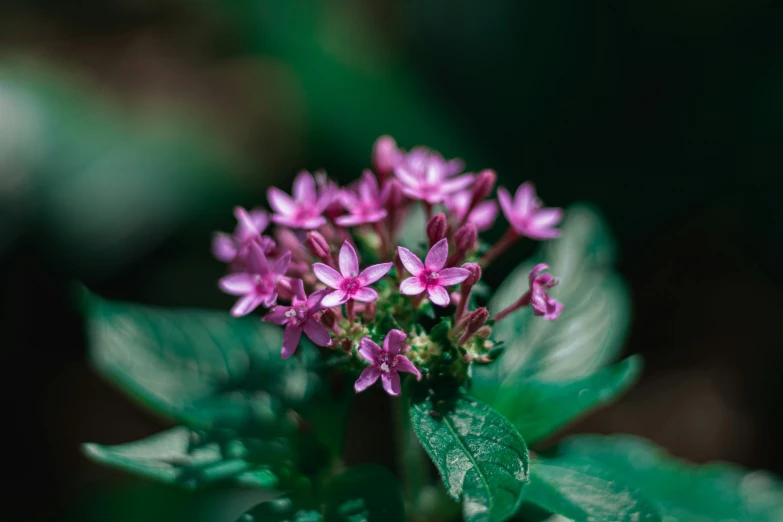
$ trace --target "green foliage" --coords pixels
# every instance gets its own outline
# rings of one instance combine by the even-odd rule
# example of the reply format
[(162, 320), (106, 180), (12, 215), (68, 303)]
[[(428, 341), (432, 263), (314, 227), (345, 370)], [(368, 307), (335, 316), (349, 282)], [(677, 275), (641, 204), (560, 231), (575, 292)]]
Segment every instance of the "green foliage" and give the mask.
[(471, 394), (493, 405), (496, 410), (511, 421), (529, 444), (533, 444), (547, 437), (566, 424), (595, 408), (610, 402), (628, 389), (635, 382), (641, 371), (642, 366), (641, 357), (633, 356), (587, 376), (569, 380), (553, 380), (541, 377), (508, 379), (499, 387), (480, 381), (471, 386)]
[(405, 518), (405, 508), (401, 488), (396, 478), (384, 467), (373, 465), (361, 465), (348, 470), (336, 478), (327, 486), (323, 496), (325, 500), (325, 522), (360, 522), (366, 520), (370, 522), (403, 522)]
[(424, 448), (437, 467), (450, 496), (463, 502), (463, 512), (466, 521), (502, 521), (513, 515), (521, 500), (522, 489), (528, 480), (529, 459), (525, 442), (510, 423), (491, 408), (459, 391), (456, 395), (442, 398), (431, 395), (412, 406), (411, 412), (413, 428)]
[[(552, 484), (556, 481), (555, 472), (561, 468), (582, 470), (583, 474), (595, 477), (609, 477), (629, 490), (644, 495), (660, 514), (664, 521), (693, 522), (715, 521), (772, 522), (783, 520), (783, 482), (772, 475), (762, 471), (749, 472), (736, 466), (722, 463), (695, 465), (673, 458), (651, 442), (634, 436), (607, 436), (589, 435), (571, 437), (561, 442), (553, 459), (542, 459), (545, 469), (547, 465), (559, 466), (554, 470), (545, 470), (542, 478)], [(531, 482), (536, 483), (541, 476), (539, 462), (535, 461), (531, 466)], [(564, 479), (560, 479), (561, 494), (571, 498), (569, 491), (573, 485)], [(607, 522), (616, 518), (607, 517)]]
[(247, 513), (239, 517), (235, 522), (321, 522), (324, 520), (322, 515), (318, 511), (310, 509), (302, 508), (298, 503), (298, 499), (295, 500), (288, 497), (284, 497), (260, 504)]
[(184, 427), (177, 427), (139, 441), (113, 446), (105, 446), (97, 444), (84, 444), (83, 449), (85, 455), (97, 462), (164, 483), (180, 485), (190, 489), (221, 481), (230, 480), (238, 484), (270, 489), (277, 486), (279, 480), (272, 471), (263, 467), (255, 468), (252, 463), (245, 459), (246, 451), (236, 450), (232, 452), (230, 446), (222, 446), (216, 441), (201, 442), (202, 436)]

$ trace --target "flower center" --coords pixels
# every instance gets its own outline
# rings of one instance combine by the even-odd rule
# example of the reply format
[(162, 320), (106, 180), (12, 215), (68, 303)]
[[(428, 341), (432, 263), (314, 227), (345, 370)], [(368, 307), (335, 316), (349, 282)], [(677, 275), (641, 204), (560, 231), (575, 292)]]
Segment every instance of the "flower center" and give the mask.
[(344, 278), (340, 284), (340, 290), (350, 295), (352, 295), (358, 291), (361, 287), (361, 286), (357, 278)]
[(395, 369), (396, 363), (396, 358), (385, 353), (381, 353), (376, 359), (376, 363), (380, 370), (385, 373), (389, 373)]
[(266, 295), (271, 294), (275, 289), (275, 274), (267, 274), (263, 275), (255, 274), (254, 277), (255, 286), (255, 290), (257, 294)]
[(438, 285), (439, 273), (426, 269), (420, 273), (419, 278), (422, 284), (427, 287), (436, 286)]
[(308, 307), (306, 303), (297, 303), (287, 310), (284, 315), (288, 318), (289, 324), (300, 325), (307, 321), (309, 311)]

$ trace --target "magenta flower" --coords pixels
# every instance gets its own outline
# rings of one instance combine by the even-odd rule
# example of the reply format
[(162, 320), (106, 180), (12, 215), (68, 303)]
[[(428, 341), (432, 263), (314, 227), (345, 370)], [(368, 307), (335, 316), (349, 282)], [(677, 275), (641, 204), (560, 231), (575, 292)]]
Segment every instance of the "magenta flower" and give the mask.
[[(484, 231), (489, 229), (493, 226), (499, 211), (497, 202), (493, 200), (479, 202), (470, 212), (467, 218), (467, 223), (472, 223), (480, 231)], [(471, 191), (461, 191), (452, 195), (445, 200), (445, 205), (447, 209), (457, 223), (461, 223), (470, 205), (473, 196)]]
[(338, 261), (340, 273), (327, 265), (320, 263), (313, 264), (314, 273), (319, 280), (335, 290), (323, 298), (322, 303), (324, 309), (340, 305), (351, 299), (363, 302), (369, 302), (377, 300), (378, 296), (377, 291), (367, 287), (382, 277), (391, 269), (393, 263), (385, 263), (369, 266), (359, 274), (359, 264), (356, 252), (349, 242), (345, 241), (340, 251)]
[(472, 183), (474, 176), (470, 174), (452, 177), (463, 169), (464, 166), (460, 159), (447, 161), (439, 154), (424, 147), (417, 147), (407, 154), (402, 162), (397, 165), (394, 170), (396, 176), (403, 185), (403, 192), (412, 199), (423, 200), (430, 204), (437, 204), (443, 202), (448, 195), (466, 188)]
[(562, 209), (556, 208), (542, 208), (542, 202), (536, 197), (534, 185), (530, 182), (526, 182), (518, 188), (512, 201), (510, 193), (504, 188), (498, 189), (498, 197), (501, 207), (506, 218), (517, 233), (537, 240), (559, 237), (560, 231), (554, 228), (562, 219), (563, 215)]
[(424, 264), (415, 254), (403, 247), (398, 247), (398, 251), (401, 261), (405, 267), (413, 276), (402, 281), (400, 288), (401, 293), (408, 295), (417, 295), (426, 291), (429, 298), (434, 304), (446, 307), (449, 303), (449, 295), (445, 287), (463, 282), (471, 274), (468, 270), (461, 268), (449, 268), (443, 269), (448, 256), (448, 240), (444, 238), (437, 242), (430, 250), (426, 256)]
[(276, 187), (271, 187), (268, 191), (268, 198), (270, 205), (276, 213), (272, 215), (272, 220), (280, 225), (301, 229), (315, 229), (326, 223), (326, 219), (322, 215), (334, 198), (331, 189), (318, 193), (316, 189), (316, 183), (310, 172), (302, 171), (295, 178), (293, 186), (293, 198)]
[(372, 365), (363, 370), (355, 384), (355, 392), (361, 392), (376, 382), (381, 376), (383, 386), (387, 393), (395, 396), (401, 393), (399, 371), (413, 373), (419, 381), (422, 375), (406, 356), (400, 354), (407, 334), (394, 328), (385, 337), (382, 348), (370, 339), (365, 337), (360, 341), (359, 354)]
[(270, 265), (260, 246), (252, 242), (249, 247), (249, 252), (245, 272), (228, 275), (219, 280), (219, 287), (225, 292), (231, 295), (242, 296), (231, 310), (232, 315), (238, 317), (246, 315), (262, 304), (266, 307), (274, 305), (277, 298), (277, 280), (287, 272), (292, 254), (288, 251)]
[(249, 245), (254, 242), (259, 244), (265, 254), (271, 253), (275, 246), (275, 242), (270, 237), (262, 235), (269, 223), (269, 218), (265, 210), (255, 209), (249, 212), (241, 207), (234, 207), (234, 214), (238, 222), (233, 234), (219, 233), (215, 234), (212, 246), (213, 255), (219, 260), (226, 263), (238, 262), (241, 266), (245, 264), (249, 249)]
[(563, 305), (552, 297), (548, 295), (547, 290), (557, 285), (560, 281), (550, 274), (541, 272), (549, 268), (547, 264), (541, 263), (534, 267), (529, 276), (529, 281), (530, 289), (526, 294), (527, 300), (524, 295), (522, 301), (528, 301), (532, 308), (535, 316), (543, 317), (544, 319), (555, 320), (563, 309)]
[(344, 216), (337, 217), (335, 221), (338, 225), (346, 227), (369, 223), (375, 223), (386, 217), (387, 211), (383, 208), (384, 200), (374, 175), (369, 170), (365, 170), (357, 185), (357, 192), (345, 189), (341, 190), (339, 196), (340, 201), (349, 214)]
[(295, 292), (291, 306), (276, 306), (264, 317), (264, 321), (280, 325), (286, 325), (283, 338), (282, 359), (286, 359), (295, 353), (303, 332), (313, 343), (319, 346), (326, 346), (330, 344), (331, 340), (328, 329), (313, 316), (323, 308), (321, 301), (327, 291), (326, 289), (318, 290), (307, 297), (305, 293), (303, 283), (301, 279), (294, 280)]

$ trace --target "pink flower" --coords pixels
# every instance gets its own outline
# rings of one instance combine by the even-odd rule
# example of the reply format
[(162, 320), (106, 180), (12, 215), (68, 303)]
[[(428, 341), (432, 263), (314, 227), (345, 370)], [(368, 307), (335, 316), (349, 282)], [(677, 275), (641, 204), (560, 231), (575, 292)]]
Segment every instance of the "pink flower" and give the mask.
[(387, 212), (383, 207), (383, 196), (374, 175), (369, 170), (365, 170), (357, 185), (357, 192), (345, 189), (340, 191), (339, 199), (343, 206), (350, 214), (338, 217), (334, 220), (338, 225), (346, 227), (369, 223), (375, 223), (386, 217)]
[(388, 394), (396, 396), (400, 394), (400, 378), (398, 372), (402, 371), (414, 374), (419, 381), (422, 375), (406, 356), (400, 354), (406, 334), (400, 330), (392, 329), (385, 337), (382, 348), (369, 338), (364, 338), (360, 341), (359, 354), (372, 365), (363, 370), (355, 384), (355, 392), (361, 392), (376, 382), (381, 376), (383, 386)]
[(522, 299), (523, 302), (528, 301), (534, 311), (534, 315), (543, 317), (544, 319), (555, 320), (563, 309), (563, 305), (552, 297), (548, 295), (547, 290), (557, 285), (560, 281), (550, 274), (541, 272), (548, 269), (548, 265), (541, 263), (534, 267), (529, 276), (529, 281), (530, 289)]
[[(484, 231), (489, 229), (493, 226), (498, 214), (499, 209), (496, 201), (491, 200), (479, 202), (467, 217), (467, 223), (472, 223), (480, 231)], [(473, 196), (471, 191), (461, 191), (452, 195), (445, 200), (445, 205), (447, 209), (457, 223), (461, 223), (470, 205)]]
[(437, 204), (443, 202), (448, 195), (466, 188), (472, 183), (474, 177), (471, 173), (453, 177), (465, 167), (460, 159), (447, 161), (439, 154), (424, 147), (417, 147), (410, 151), (394, 170), (396, 176), (403, 185), (403, 191), (408, 197), (425, 201), (430, 204)]
[(219, 260), (226, 263), (232, 263), (236, 262), (241, 266), (245, 264), (249, 251), (249, 244), (258, 243), (265, 254), (270, 254), (275, 246), (275, 242), (270, 237), (262, 235), (269, 223), (269, 218), (265, 210), (255, 209), (249, 212), (241, 207), (234, 207), (234, 214), (238, 222), (233, 234), (218, 233), (214, 236), (212, 247), (213, 255)]
[(501, 187), (498, 191), (498, 198), (504, 214), (515, 231), (521, 235), (536, 239), (551, 239), (559, 236), (560, 231), (554, 228), (562, 219), (563, 215), (562, 209), (556, 208), (542, 208), (542, 203), (536, 196), (532, 182), (526, 182), (518, 188), (512, 201), (510, 193), (506, 189)]
[(295, 291), (291, 306), (278, 306), (274, 308), (264, 317), (264, 321), (280, 325), (286, 325), (283, 338), (282, 359), (286, 359), (295, 353), (303, 332), (313, 343), (319, 346), (327, 346), (331, 341), (329, 330), (313, 316), (322, 309), (321, 300), (328, 293), (326, 289), (318, 290), (307, 297), (305, 293), (302, 279), (293, 280)]
[(398, 251), (401, 261), (405, 267), (413, 276), (402, 281), (400, 288), (401, 293), (408, 295), (418, 295), (426, 290), (429, 298), (433, 303), (439, 306), (447, 306), (449, 302), (449, 295), (445, 287), (463, 282), (471, 274), (468, 270), (461, 268), (449, 268), (443, 269), (448, 256), (448, 240), (444, 238), (436, 243), (427, 254), (424, 263), (414, 254), (409, 250), (403, 247), (398, 247)]
[(358, 256), (351, 244), (345, 241), (340, 251), (338, 261), (340, 273), (327, 265), (320, 263), (313, 264), (314, 273), (319, 280), (335, 290), (324, 297), (322, 301), (323, 307), (328, 308), (340, 305), (351, 299), (363, 302), (377, 301), (378, 295), (376, 291), (367, 287), (381, 278), (391, 269), (393, 263), (385, 263), (373, 265), (368, 267), (359, 274), (359, 267)]
[(277, 298), (277, 280), (287, 272), (292, 254), (287, 252), (274, 262), (271, 267), (260, 246), (255, 243), (251, 243), (245, 272), (228, 275), (219, 280), (219, 287), (225, 292), (231, 295), (242, 296), (231, 310), (232, 315), (238, 317), (246, 315), (262, 304), (266, 307), (274, 305)]
[(302, 229), (315, 229), (326, 223), (326, 219), (322, 215), (334, 198), (330, 188), (319, 194), (316, 190), (316, 184), (312, 174), (302, 170), (295, 179), (293, 186), (293, 198), (276, 187), (271, 187), (268, 191), (268, 198), (270, 205), (276, 213), (272, 215), (272, 220), (279, 225)]

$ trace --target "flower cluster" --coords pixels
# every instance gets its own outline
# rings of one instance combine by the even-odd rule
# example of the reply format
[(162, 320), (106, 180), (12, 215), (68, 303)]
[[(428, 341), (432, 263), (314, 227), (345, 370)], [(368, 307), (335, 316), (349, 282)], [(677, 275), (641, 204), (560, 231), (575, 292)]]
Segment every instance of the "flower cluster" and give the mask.
[[(237, 226), (232, 234), (218, 233), (213, 240), (214, 257), (227, 264), (228, 274), (218, 282), (223, 292), (240, 297), (230, 312), (235, 316), (245, 316), (260, 306), (269, 309), (263, 320), (284, 327), (282, 358), (294, 356), (303, 334), (328, 354), (338, 355), (359, 375), (354, 387), (359, 393), (380, 379), (384, 389), (393, 396), (402, 393), (399, 372), (412, 373), (417, 379), (466, 375), (466, 365), (492, 362), (496, 355), (491, 338), (491, 325), (523, 306), (531, 306), (535, 315), (554, 321), (564, 306), (548, 293), (559, 281), (544, 271), (547, 265), (537, 265), (530, 274), (529, 286), (511, 306), (491, 317), (486, 308), (477, 307), (473, 289), (487, 266), (521, 237), (542, 240), (558, 237), (562, 210), (543, 207), (531, 182), (522, 183), (513, 197), (504, 187), (497, 190), (498, 201), (490, 199), (497, 177), (490, 169), (465, 174), (463, 161), (447, 158), (423, 146), (404, 152), (388, 135), (377, 139), (372, 156), (372, 170), (365, 170), (358, 181), (341, 188), (322, 173), (301, 172), (295, 177), (291, 194), (274, 187), (267, 192), (271, 215), (264, 210), (235, 208)], [(421, 243), (400, 245), (400, 231), (417, 204), (428, 218), (421, 226)], [(501, 210), (510, 226), (495, 245), (484, 245), (478, 234), (493, 227)], [(274, 238), (266, 233), (271, 223), (276, 224)], [(440, 321), (428, 330), (421, 325)]]

